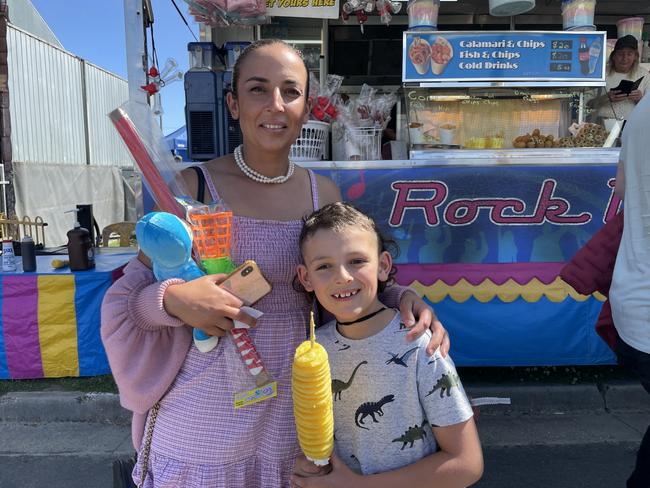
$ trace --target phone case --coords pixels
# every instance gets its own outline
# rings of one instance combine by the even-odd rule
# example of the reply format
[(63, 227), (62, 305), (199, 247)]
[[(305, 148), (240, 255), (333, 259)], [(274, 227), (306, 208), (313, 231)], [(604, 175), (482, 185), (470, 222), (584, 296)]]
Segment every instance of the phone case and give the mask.
[(257, 265), (254, 261), (250, 260), (244, 263), (235, 270), (222, 282), (220, 286), (239, 298), (245, 305), (250, 306), (259, 300), (271, 291), (271, 286), (262, 274)]
[(640, 84), (643, 79), (643, 76), (634, 82), (629, 80), (621, 80), (618, 86), (613, 89), (624, 93), (629, 94), (633, 91), (639, 88)]

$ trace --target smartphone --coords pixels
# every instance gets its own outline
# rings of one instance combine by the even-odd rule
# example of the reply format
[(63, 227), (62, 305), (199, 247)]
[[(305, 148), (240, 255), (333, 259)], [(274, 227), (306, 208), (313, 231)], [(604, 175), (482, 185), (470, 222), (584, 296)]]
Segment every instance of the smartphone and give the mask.
[(271, 286), (262, 274), (259, 268), (255, 262), (251, 260), (247, 260), (230, 274), (219, 286), (227, 290), (244, 302), (244, 305), (250, 306), (266, 295), (271, 291)]

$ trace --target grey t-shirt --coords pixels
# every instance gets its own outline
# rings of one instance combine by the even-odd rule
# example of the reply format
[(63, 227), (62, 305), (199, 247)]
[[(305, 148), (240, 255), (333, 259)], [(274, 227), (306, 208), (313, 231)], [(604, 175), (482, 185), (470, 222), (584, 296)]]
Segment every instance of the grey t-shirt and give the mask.
[(392, 322), (376, 335), (362, 340), (350, 340), (339, 334), (334, 321), (319, 329), (318, 340), (327, 350), (330, 363), (334, 401), (334, 431), (336, 452), (350, 468), (359, 473), (370, 474), (392, 470), (411, 464), (437, 450), (437, 445), (430, 427), (454, 425), (472, 417), (472, 410), (450, 357), (443, 358), (437, 350), (433, 356), (428, 357), (425, 350), (431, 336), (428, 332), (413, 342), (407, 342), (405, 338), (407, 330), (400, 322), (400, 315), (396, 312)]

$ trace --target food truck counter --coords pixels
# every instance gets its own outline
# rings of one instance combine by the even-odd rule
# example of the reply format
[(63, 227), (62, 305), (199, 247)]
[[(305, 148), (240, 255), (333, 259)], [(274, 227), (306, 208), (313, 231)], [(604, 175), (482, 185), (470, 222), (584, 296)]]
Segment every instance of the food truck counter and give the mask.
[(556, 148), (552, 149), (510, 149), (488, 150), (452, 150), (438, 149), (410, 150), (411, 159), (405, 160), (347, 161), (313, 161), (305, 164), (312, 168), (327, 169), (343, 168), (348, 169), (374, 169), (405, 168), (442, 165), (477, 166), (512, 165), (548, 165), (552, 166), (563, 165), (608, 165), (617, 164), (621, 148)]
[(522, 164), (527, 165), (605, 164), (617, 164), (620, 148), (550, 148), (548, 149), (502, 149), (492, 150), (488, 149), (480, 150), (411, 150), (410, 155), (413, 163), (432, 162), (439, 164), (468, 165)]
[(324, 161), (302, 163), (330, 177), (339, 185), (344, 200), (351, 202), (373, 217), (399, 247), (396, 279), (400, 284), (412, 286), (431, 303), (453, 338), (452, 353), (457, 364), (464, 366), (521, 366), (613, 364), (616, 358), (595, 333), (594, 326), (605, 298), (599, 295), (582, 296), (558, 277), (561, 268), (619, 209), (621, 203), (614, 193), (615, 179), (619, 150), (615, 148), (557, 148), (553, 149), (452, 150), (411, 151), (411, 160), (359, 161)]

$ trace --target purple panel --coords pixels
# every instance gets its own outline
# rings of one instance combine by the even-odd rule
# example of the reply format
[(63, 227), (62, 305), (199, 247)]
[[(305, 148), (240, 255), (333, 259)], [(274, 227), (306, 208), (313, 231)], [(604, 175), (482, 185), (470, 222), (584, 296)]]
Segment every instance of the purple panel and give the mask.
[(2, 314), (7, 364), (10, 377), (14, 379), (43, 378), (43, 372), (40, 348), (38, 324), (38, 298), (37, 275), (33, 276), (4, 276), (3, 281), (3, 292)]
[(475, 286), (488, 278), (495, 284), (500, 285), (512, 278), (518, 283), (523, 285), (535, 278), (545, 284), (553, 282), (558, 276), (565, 263), (547, 262), (549, 263), (537, 262), (533, 263), (506, 263), (484, 264), (461, 263), (445, 264), (396, 264), (397, 272), (395, 279), (399, 284), (408, 285), (417, 280), (425, 286), (429, 286), (437, 280), (441, 280), (448, 285), (455, 285), (462, 277)]

